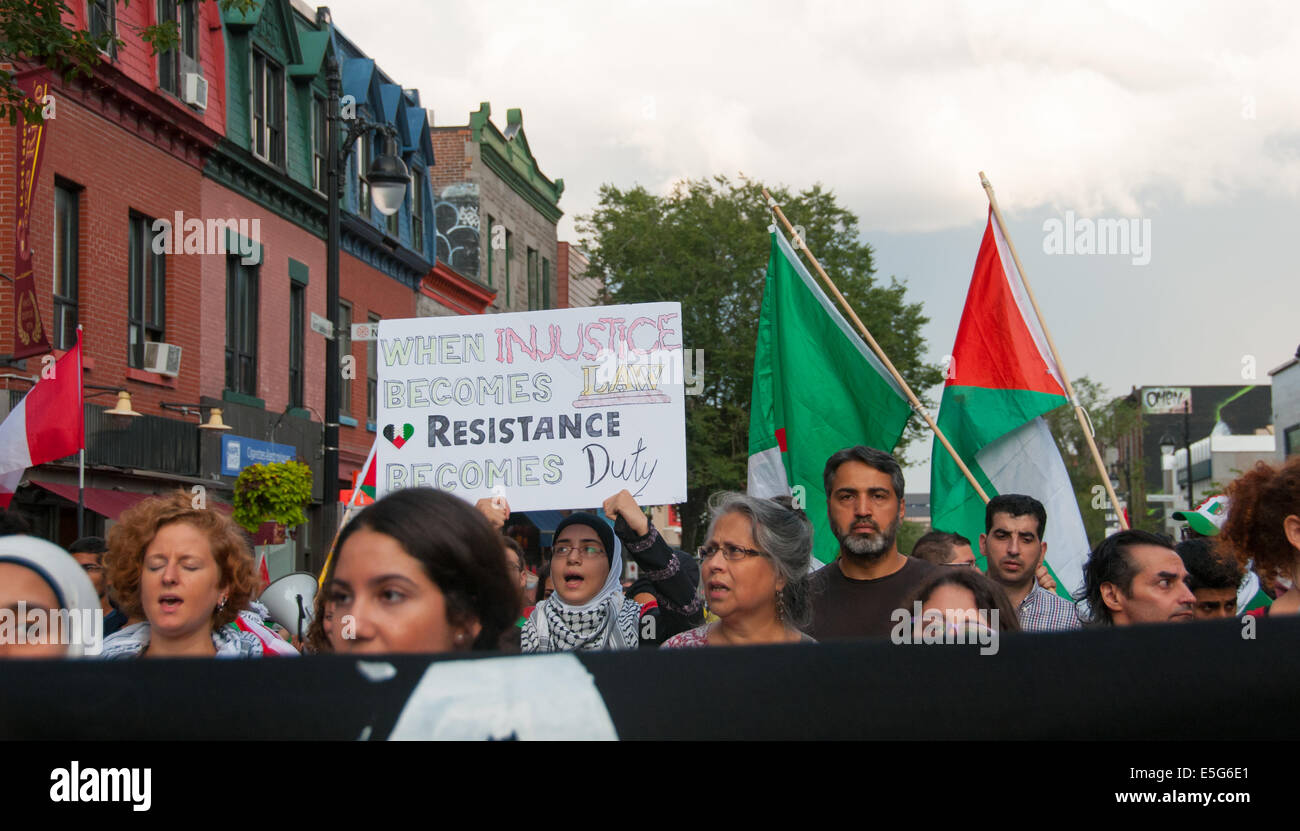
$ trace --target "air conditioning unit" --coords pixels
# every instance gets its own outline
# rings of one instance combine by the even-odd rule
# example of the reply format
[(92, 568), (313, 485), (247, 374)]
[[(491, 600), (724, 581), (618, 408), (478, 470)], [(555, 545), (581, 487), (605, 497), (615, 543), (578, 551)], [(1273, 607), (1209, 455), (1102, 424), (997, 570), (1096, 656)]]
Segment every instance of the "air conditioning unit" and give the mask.
[(181, 347), (166, 343), (145, 341), (144, 370), (174, 377), (180, 373)]
[(208, 98), (208, 83), (200, 73), (183, 73), (182, 98), (184, 103), (202, 110), (206, 109)]

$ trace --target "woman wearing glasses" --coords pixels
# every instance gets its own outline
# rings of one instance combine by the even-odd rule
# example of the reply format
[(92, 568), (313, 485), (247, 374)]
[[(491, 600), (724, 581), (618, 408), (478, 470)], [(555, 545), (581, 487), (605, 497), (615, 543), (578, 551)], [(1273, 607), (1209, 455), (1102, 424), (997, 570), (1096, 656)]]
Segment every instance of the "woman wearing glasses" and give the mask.
[(713, 497), (708, 542), (699, 550), (707, 603), (719, 620), (675, 636), (666, 642), (663, 648), (814, 642), (798, 628), (807, 622), (809, 611), (807, 577), (811, 561), (812, 526), (803, 511), (793, 508), (789, 498), (761, 499), (737, 493), (724, 493)]
[(622, 547), (608, 523), (593, 514), (576, 512), (562, 520), (556, 528), (550, 564), (554, 593), (534, 609), (523, 627), (521, 649), (524, 654), (582, 650), (637, 648), (641, 606), (623, 593), (621, 582), (623, 572)]

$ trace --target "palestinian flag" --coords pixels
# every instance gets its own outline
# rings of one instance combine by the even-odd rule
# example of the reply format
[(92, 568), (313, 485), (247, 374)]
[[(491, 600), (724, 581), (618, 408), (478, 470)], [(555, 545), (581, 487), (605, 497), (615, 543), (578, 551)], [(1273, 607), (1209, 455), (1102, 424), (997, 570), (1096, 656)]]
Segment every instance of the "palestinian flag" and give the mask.
[[(1000, 493), (1022, 493), (1038, 499), (1046, 508), (1047, 563), (1063, 597), (1082, 586), (1082, 569), (1090, 550), (1075, 494), (1056, 444), (1041, 415), (1068, 403), (1061, 372), (1054, 361), (1004, 237), (990, 211), (954, 346), (937, 423), (990, 498)], [(960, 533), (978, 546), (978, 535), (984, 532), (984, 503), (936, 437), (933, 444), (931, 476), (931, 524), (935, 529)], [(978, 564), (984, 568), (982, 552)]]
[(824, 564), (833, 561), (839, 550), (828, 524), (823, 475), (826, 459), (838, 450), (861, 444), (891, 452), (900, 439), (911, 412), (905, 393), (855, 330), (846, 321), (811, 276), (783, 235), (774, 229), (757, 339), (750, 415), (748, 493), (760, 498), (793, 493), (814, 525), (814, 556)]

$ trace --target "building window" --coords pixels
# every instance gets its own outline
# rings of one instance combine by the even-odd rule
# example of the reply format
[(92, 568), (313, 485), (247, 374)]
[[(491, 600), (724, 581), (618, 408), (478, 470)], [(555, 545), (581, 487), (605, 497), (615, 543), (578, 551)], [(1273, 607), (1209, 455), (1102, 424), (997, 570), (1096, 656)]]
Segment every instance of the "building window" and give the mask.
[(289, 356), (289, 407), (304, 408), (303, 370), (305, 359), (304, 351), (305, 339), (305, 286), (293, 282), (290, 287)]
[(358, 213), (367, 218), (371, 218), (371, 193), (370, 186), (366, 179), (369, 175), (371, 162), (371, 143), (369, 134), (364, 134), (356, 141), (356, 163), (358, 194)]
[(54, 348), (69, 349), (76, 344), (76, 329), (78, 322), (79, 284), (79, 192), (62, 184), (56, 184), (54, 235), (55, 250), (53, 261), (54, 327)]
[(159, 24), (172, 23), (176, 25), (178, 36), (178, 47), (158, 53), (159, 84), (160, 88), (174, 95), (179, 95), (184, 72), (199, 72), (198, 55), (198, 21), (197, 0), (161, 0), (157, 0), (157, 19)]
[[(346, 301), (340, 301), (338, 313), (339, 326), (336, 332), (339, 342), (340, 362), (352, 355), (352, 343), (350, 335), (352, 320), (352, 306)], [(343, 373), (340, 383), (340, 414), (352, 416), (351, 398), (352, 394), (352, 381), (349, 373)]]
[(489, 287), (494, 287), (494, 242), (495, 236), (493, 232), (495, 221), (491, 215), (487, 215), (487, 278), (486, 282)]
[(250, 79), (252, 106), (252, 129), (251, 142), (254, 155), (278, 167), (284, 167), (285, 152), (284, 145), (285, 130), (284, 79), (283, 68), (257, 50), (252, 50)]
[(551, 267), (548, 259), (542, 258), (542, 265), (541, 294), (541, 303), (540, 308), (544, 309), (548, 309), (552, 308), (551, 299)]
[(424, 206), (424, 191), (423, 187), (425, 174), (423, 170), (417, 170), (412, 166), (411, 173), (411, 186), (412, 190), (411, 203), (411, 219), (412, 249), (421, 254), (424, 250), (424, 226), (423, 222)]
[(328, 134), (327, 109), (326, 99), (318, 95), (313, 95), (312, 107), (313, 185), (314, 189), (323, 194), (327, 180), (327, 160), (326, 147)]
[(88, 13), (89, 31), (92, 37), (109, 36), (110, 40), (104, 51), (110, 57), (116, 58), (116, 29), (115, 12), (116, 0), (88, 0)]
[(505, 263), (505, 272), (504, 276), (506, 299), (506, 307), (511, 306), (511, 291), (510, 268), (513, 246), (512, 233), (508, 230), (505, 231), (505, 249), (504, 253)]
[(152, 219), (133, 213), (130, 218), (128, 264), (129, 275), (128, 288), (128, 366), (139, 369), (145, 366), (145, 342), (164, 340), (165, 306), (165, 254), (154, 253), (152, 243)]
[(226, 388), (232, 391), (256, 397), (257, 367), (258, 279), (257, 266), (244, 265), (238, 255), (228, 256), (228, 270), (226, 309)]
[(537, 249), (527, 248), (526, 253), (527, 281), (528, 306), (529, 311), (541, 308), (539, 300), (539, 268), (538, 253)]
[(1283, 434), (1284, 442), (1284, 457), (1289, 457), (1294, 454), (1300, 453), (1300, 423), (1285, 429)]
[(368, 359), (367, 374), (367, 421), (373, 423), (377, 418), (377, 398), (378, 376), (377, 370), (379, 342), (374, 333), (377, 329), (377, 325), (381, 319), (378, 315), (371, 313), (367, 319), (372, 327), (372, 339), (367, 344)]

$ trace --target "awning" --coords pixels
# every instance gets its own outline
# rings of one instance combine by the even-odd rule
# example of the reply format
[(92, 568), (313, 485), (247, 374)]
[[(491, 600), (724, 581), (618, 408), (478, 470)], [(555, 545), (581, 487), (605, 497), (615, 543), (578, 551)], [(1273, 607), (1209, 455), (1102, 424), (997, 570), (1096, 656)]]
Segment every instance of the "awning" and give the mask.
[[(555, 510), (524, 511), (524, 515), (539, 529), (539, 545), (544, 548), (550, 548), (553, 543), (553, 536), (558, 525), (570, 512)], [(594, 512), (612, 526), (612, 522), (605, 516), (602, 509), (599, 508)]]
[[(151, 493), (112, 490), (86, 487), (84, 491), (84, 504), (87, 509), (104, 517), (116, 520), (122, 513), (139, 502), (155, 495)], [(78, 500), (78, 486), (49, 483), (31, 479), (32, 483), (75, 504)]]
[[(85, 506), (93, 512), (112, 519), (118, 519), (120, 514), (144, 499), (160, 495), (151, 492), (126, 491), (86, 487), (84, 491)], [(31, 483), (74, 503), (78, 502), (78, 487), (71, 485), (49, 483), (32, 479)], [(215, 508), (228, 515), (233, 514), (233, 506), (210, 498), (207, 502), (209, 507)]]

